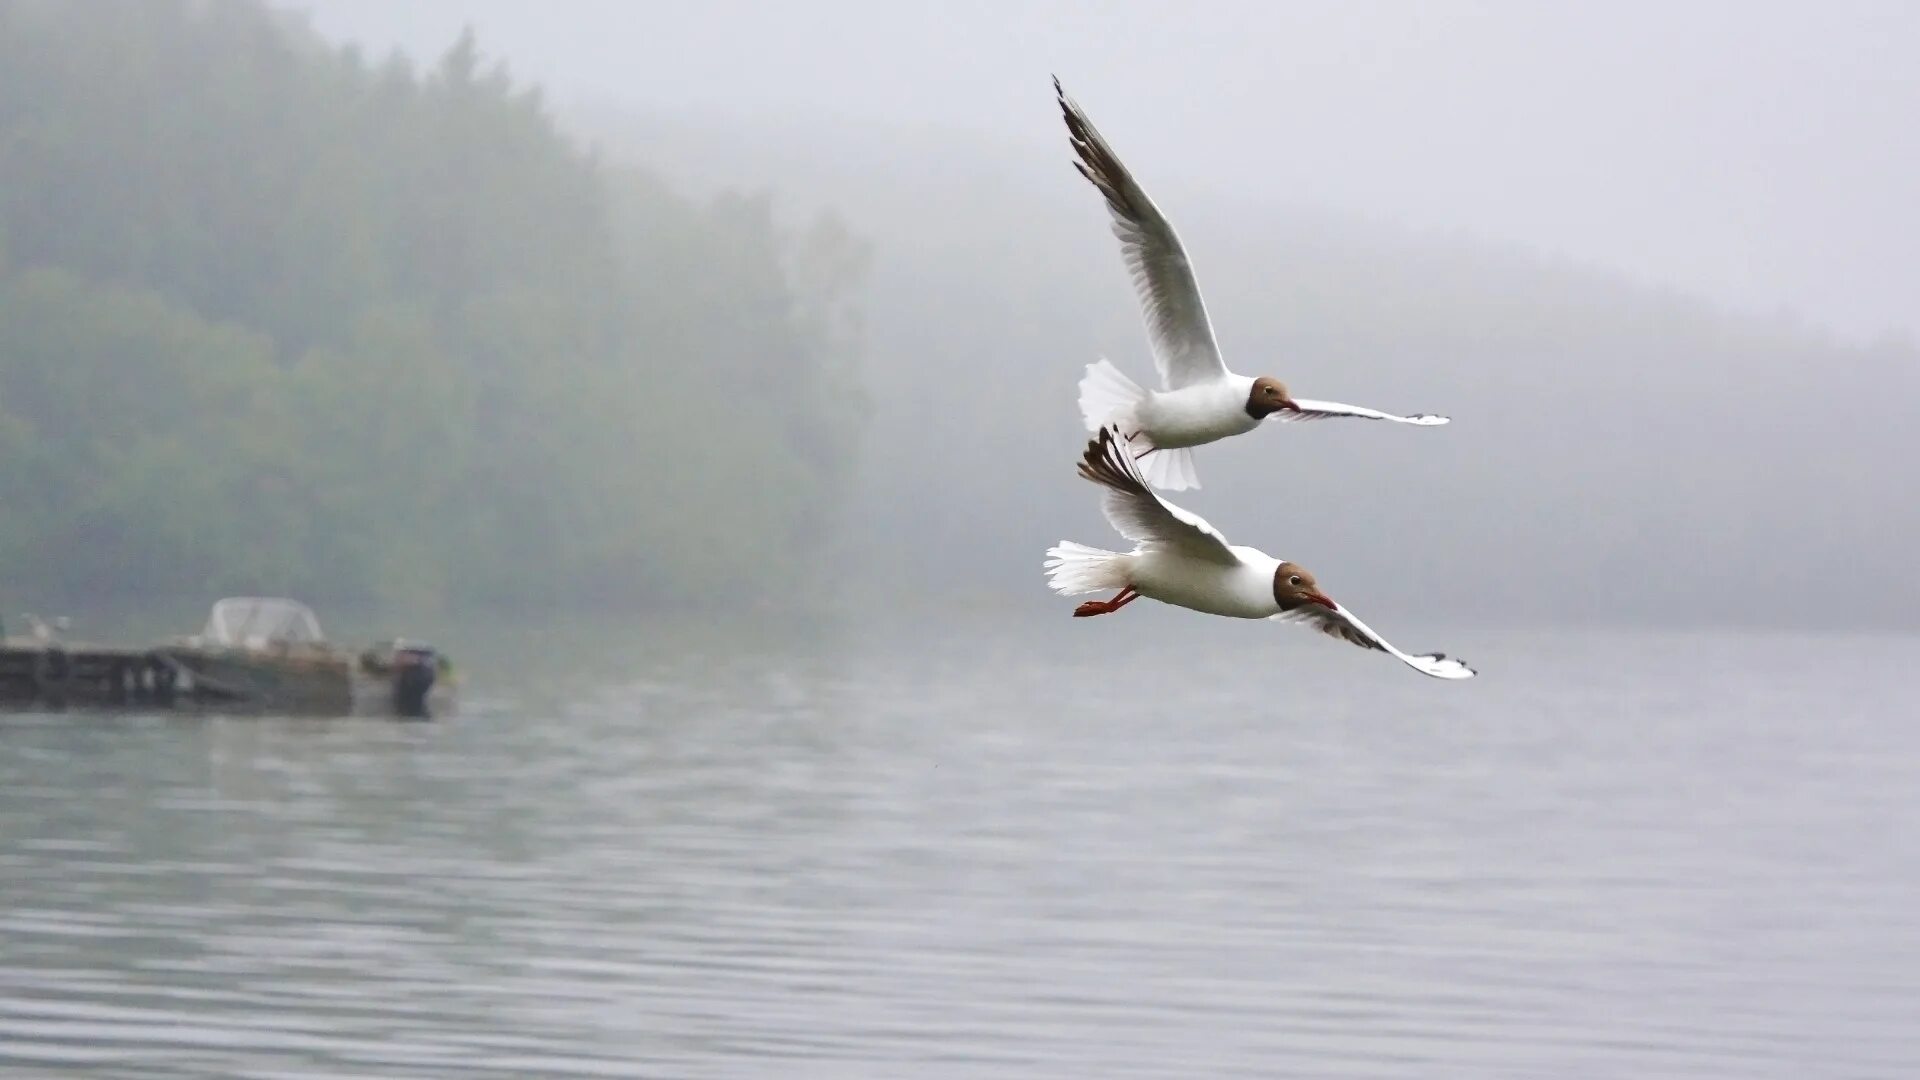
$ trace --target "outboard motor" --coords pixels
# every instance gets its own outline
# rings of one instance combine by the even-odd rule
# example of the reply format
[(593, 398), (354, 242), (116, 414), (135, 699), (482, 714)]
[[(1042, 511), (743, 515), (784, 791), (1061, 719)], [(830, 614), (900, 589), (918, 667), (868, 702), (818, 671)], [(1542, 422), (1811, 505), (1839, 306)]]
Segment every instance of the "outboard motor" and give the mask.
[(392, 654), (392, 702), (395, 713), (400, 716), (424, 718), (429, 716), (428, 698), (437, 678), (440, 662), (439, 654), (432, 646), (416, 642), (397, 643)]

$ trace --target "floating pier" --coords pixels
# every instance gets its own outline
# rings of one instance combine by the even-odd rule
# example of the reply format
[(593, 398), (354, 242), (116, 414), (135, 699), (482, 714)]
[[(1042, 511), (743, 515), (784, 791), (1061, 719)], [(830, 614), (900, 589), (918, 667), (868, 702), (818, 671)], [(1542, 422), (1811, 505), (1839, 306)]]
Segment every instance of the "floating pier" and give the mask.
[(320, 716), (379, 715), (423, 718), (453, 708), (457, 685), (451, 661), (435, 647), (416, 639), (389, 638), (357, 653), (329, 643), (308, 606), (286, 598), (230, 597), (215, 603), (201, 634), (173, 638), (147, 648), (75, 643), (62, 636), (70, 622), (26, 616), (31, 633), (0, 638), (0, 707), (32, 709), (97, 708), (228, 710), (266, 714)]
[(15, 639), (0, 642), (0, 704), (61, 709), (70, 706), (134, 706), (173, 707), (179, 696), (180, 673), (177, 665), (157, 650)]

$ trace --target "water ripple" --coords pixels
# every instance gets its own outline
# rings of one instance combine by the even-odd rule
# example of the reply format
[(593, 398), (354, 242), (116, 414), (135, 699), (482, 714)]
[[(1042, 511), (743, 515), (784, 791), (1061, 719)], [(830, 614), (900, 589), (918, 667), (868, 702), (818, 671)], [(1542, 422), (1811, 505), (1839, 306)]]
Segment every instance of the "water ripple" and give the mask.
[[(1312, 653), (1285, 701), (1237, 676), (1274, 660), (1270, 643), (1198, 630), (1178, 681), (1155, 665), (1166, 649), (1116, 633), (1039, 644), (999, 627), (932, 640), (898, 633), (727, 649), (653, 633), (634, 669), (525, 695), (481, 694), (460, 718), (426, 725), (210, 717), (0, 716), (0, 1071), (170, 1077), (1180, 1077), (1899, 1076), (1920, 1074), (1919, 737), (1898, 708), (1912, 640), (1463, 634), (1490, 676), (1451, 694), (1339, 650)], [(1581, 661), (1600, 650), (1636, 681), (1607, 684)]]

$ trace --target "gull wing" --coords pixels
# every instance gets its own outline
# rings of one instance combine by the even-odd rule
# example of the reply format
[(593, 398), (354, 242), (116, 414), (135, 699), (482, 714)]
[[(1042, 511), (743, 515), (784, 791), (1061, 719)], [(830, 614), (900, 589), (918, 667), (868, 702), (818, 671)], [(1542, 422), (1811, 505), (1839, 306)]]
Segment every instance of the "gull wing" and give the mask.
[(1075, 168), (1105, 196), (1115, 233), (1141, 303), (1157, 365), (1166, 390), (1224, 378), (1227, 374), (1191, 264), (1176, 233), (1076, 103), (1066, 95), (1057, 78), (1053, 83), (1076, 156)]
[(1342, 403), (1295, 398), (1294, 402), (1300, 411), (1283, 410), (1270, 414), (1268, 418), (1278, 422), (1298, 422), (1331, 418), (1355, 418), (1396, 422), (1424, 426), (1448, 425), (1450, 417), (1431, 414), (1399, 415)]
[(1173, 548), (1192, 557), (1226, 565), (1237, 565), (1240, 561), (1222, 534), (1203, 518), (1163, 500), (1147, 484), (1135, 456), (1135, 449), (1116, 426), (1109, 425), (1088, 443), (1078, 470), (1080, 476), (1104, 487), (1102, 510), (1117, 533), (1143, 547)]
[(1329, 609), (1318, 604), (1309, 604), (1271, 617), (1273, 621), (1303, 624), (1361, 647), (1385, 652), (1423, 674), (1437, 678), (1459, 680), (1473, 677), (1478, 673), (1462, 662), (1440, 653), (1417, 655), (1404, 654), (1343, 607)]

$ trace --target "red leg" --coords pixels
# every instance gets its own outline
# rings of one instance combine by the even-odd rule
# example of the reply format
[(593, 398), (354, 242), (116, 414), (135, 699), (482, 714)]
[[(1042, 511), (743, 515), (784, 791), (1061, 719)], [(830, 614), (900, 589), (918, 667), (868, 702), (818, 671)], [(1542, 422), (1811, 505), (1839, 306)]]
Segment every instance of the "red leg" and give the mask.
[(1118, 610), (1139, 597), (1139, 593), (1129, 585), (1112, 599), (1105, 601), (1087, 601), (1078, 606), (1074, 612), (1074, 617), (1087, 617), (1111, 613)]
[[(1158, 447), (1150, 447), (1135, 454), (1136, 460), (1143, 458), (1159, 449)], [(1136, 440), (1141, 433), (1139, 430), (1133, 433), (1125, 436), (1127, 442), (1131, 443)]]

